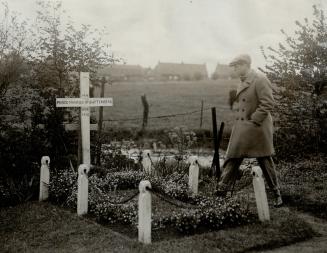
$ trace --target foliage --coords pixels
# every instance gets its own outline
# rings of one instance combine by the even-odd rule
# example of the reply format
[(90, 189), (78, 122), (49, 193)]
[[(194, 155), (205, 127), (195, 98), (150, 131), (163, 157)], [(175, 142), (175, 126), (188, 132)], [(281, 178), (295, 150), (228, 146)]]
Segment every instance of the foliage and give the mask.
[(180, 126), (167, 131), (167, 134), (170, 141), (179, 152), (179, 155), (182, 157), (184, 154), (185, 150), (191, 147), (192, 147), (197, 140), (196, 134), (185, 126)]
[[(17, 13), (10, 12), (7, 2), (1, 1), (0, 40), (0, 161), (0, 177), (7, 180), (6, 184), (11, 186), (10, 191), (14, 192), (24, 188), (19, 185), (24, 184), (26, 189), (30, 189), (29, 183), (31, 179), (38, 176), (40, 158), (44, 155), (50, 155), (52, 168), (60, 169), (69, 165), (71, 154), (76, 152), (76, 147), (67, 141), (68, 134), (64, 131), (63, 122), (65, 111), (55, 107), (55, 98), (59, 96), (70, 96), (79, 94), (77, 77), (73, 73), (81, 71), (89, 71), (94, 85), (97, 84), (95, 73), (100, 66), (110, 64), (115, 60), (110, 53), (110, 48), (104, 41), (106, 34), (105, 29), (99, 30), (87, 25), (76, 28), (71, 20), (64, 22), (65, 18), (61, 3), (55, 2), (38, 1), (37, 20), (35, 24), (20, 19)], [(26, 175), (27, 180), (23, 180)]]
[(270, 47), (262, 51), (267, 63), (265, 72), (271, 80), (278, 85), (277, 96), (278, 105), (276, 109), (278, 130), (276, 135), (277, 151), (279, 155), (300, 155), (309, 151), (314, 152), (319, 150), (324, 150), (326, 146), (327, 104), (326, 95), (327, 71), (326, 67), (327, 63), (327, 30), (325, 13), (316, 6), (313, 6), (314, 13), (312, 24), (306, 17), (303, 23), (296, 21), (297, 29), (292, 37), (283, 30), (280, 31), (285, 35), (285, 43), (279, 43), (278, 50)]
[(154, 221), (154, 227), (158, 226), (162, 228), (167, 226), (171, 226), (175, 227), (180, 232), (184, 234), (193, 234), (200, 230), (203, 226), (212, 230), (217, 230), (221, 229), (225, 227), (230, 227), (234, 226), (248, 223), (253, 221), (253, 216), (245, 210), (241, 208), (239, 204), (231, 200), (229, 201), (225, 201), (219, 198), (208, 198), (201, 196), (199, 196), (194, 204), (197, 206), (193, 209), (184, 209), (178, 212), (173, 212), (170, 216), (166, 217), (160, 217), (159, 219)]
[(27, 52), (29, 48), (29, 44), (27, 41), (27, 25), (26, 21), (20, 19), (17, 13), (14, 13), (10, 11), (7, 3), (2, 1), (0, 3), (0, 14), (1, 18), (0, 23), (0, 98), (2, 99), (10, 85), (20, 81), (22, 76), (26, 71), (26, 65), (24, 61), (24, 57), (26, 57)]
[(287, 161), (280, 162), (278, 165), (281, 179), (281, 190), (283, 194), (283, 198), (288, 205), (293, 206), (298, 210), (310, 213), (319, 218), (327, 219), (327, 213), (325, 212), (327, 205), (327, 188), (325, 183), (327, 179), (326, 166), (326, 156), (322, 154), (318, 155), (299, 159), (296, 163)]
[(50, 177), (49, 192), (49, 196), (50, 200), (57, 204), (64, 205), (66, 202), (68, 197), (71, 196), (74, 190), (74, 185), (76, 191), (77, 187), (77, 173), (71, 170), (66, 170), (54, 171), (50, 170)]
[(112, 172), (116, 171), (127, 170), (137, 170), (139, 169), (139, 165), (135, 163), (133, 159), (129, 159), (126, 155), (122, 154), (121, 148), (116, 146), (110, 145), (103, 145), (102, 148), (101, 156), (101, 160), (102, 168), (108, 171), (112, 171)]
[[(101, 178), (94, 174), (89, 177), (89, 213), (95, 215), (98, 222), (103, 223), (115, 224), (116, 223), (137, 226), (137, 199), (135, 198), (123, 204), (115, 204), (127, 199), (136, 192), (140, 181), (144, 179), (150, 180), (153, 190), (172, 199), (176, 199), (193, 205), (193, 208), (188, 208), (176, 209), (168, 215), (154, 214), (153, 218), (153, 228), (159, 228), (172, 227), (184, 234), (191, 234), (196, 232), (205, 227), (213, 230), (217, 230), (226, 227), (248, 223), (252, 218), (249, 212), (241, 208), (239, 204), (232, 200), (227, 201), (220, 198), (216, 198), (203, 196), (195, 196), (190, 195), (186, 182), (177, 174), (165, 178), (148, 176), (143, 173), (135, 171), (123, 171), (121, 172), (112, 172)], [(72, 208), (76, 208), (77, 196), (77, 186), (76, 173), (65, 171), (60, 171), (50, 184), (50, 194), (51, 198), (55, 203), (64, 204)], [(116, 190), (119, 190), (121, 194), (117, 194)], [(134, 189), (133, 193), (128, 189)], [(128, 191), (122, 192), (124, 190)]]

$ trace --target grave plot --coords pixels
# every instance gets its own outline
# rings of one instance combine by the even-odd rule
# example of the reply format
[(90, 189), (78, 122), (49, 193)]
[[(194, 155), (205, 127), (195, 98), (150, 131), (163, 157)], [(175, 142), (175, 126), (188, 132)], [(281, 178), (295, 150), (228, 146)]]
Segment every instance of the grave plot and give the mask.
[[(195, 234), (224, 229), (254, 222), (259, 222), (256, 212), (250, 211), (245, 200), (236, 195), (226, 198), (217, 197), (214, 195), (215, 189), (214, 179), (207, 176), (201, 176), (199, 181), (199, 167), (194, 160), (191, 164), (183, 162), (170, 162), (165, 165), (162, 161), (155, 164), (151, 162), (151, 156), (145, 155), (142, 160), (142, 166), (138, 163), (131, 167), (130, 159), (123, 156), (117, 156), (107, 153), (111, 159), (103, 159), (116, 167), (103, 166), (107, 169), (98, 168), (92, 172), (80, 165), (79, 177), (74, 171), (63, 171), (50, 179), (50, 200), (58, 204), (65, 205), (76, 210), (80, 215), (88, 213), (90, 218), (108, 226), (119, 232), (136, 239), (139, 233), (139, 202), (141, 196), (139, 186), (141, 181), (148, 180), (151, 185), (146, 190), (151, 197), (151, 212), (150, 210), (152, 240), (155, 241), (182, 237), (186, 235)], [(86, 190), (85, 186), (78, 188), (78, 182), (82, 182), (87, 177), (88, 184), (87, 207), (83, 208), (83, 204), (79, 204), (80, 193)], [(175, 173), (166, 173), (171, 171), (175, 168)], [(169, 169), (163, 167), (165, 166), (173, 166)]]

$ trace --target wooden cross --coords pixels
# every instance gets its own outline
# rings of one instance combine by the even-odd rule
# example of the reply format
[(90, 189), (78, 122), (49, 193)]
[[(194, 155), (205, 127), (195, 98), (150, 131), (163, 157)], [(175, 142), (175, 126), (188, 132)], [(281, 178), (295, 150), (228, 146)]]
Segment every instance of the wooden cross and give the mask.
[(91, 164), (90, 149), (90, 107), (93, 106), (97, 107), (106, 106), (113, 106), (113, 102), (112, 98), (89, 98), (89, 72), (80, 72), (80, 98), (56, 98), (56, 107), (81, 107), (81, 123), (80, 121), (81, 126), (82, 146), (82, 158), (83, 164)]

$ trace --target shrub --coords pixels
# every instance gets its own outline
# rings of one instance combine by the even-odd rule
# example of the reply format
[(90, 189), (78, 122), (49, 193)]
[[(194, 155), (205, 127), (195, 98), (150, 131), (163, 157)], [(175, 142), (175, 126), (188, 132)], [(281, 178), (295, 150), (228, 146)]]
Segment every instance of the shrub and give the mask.
[(279, 43), (277, 50), (271, 47), (267, 47), (268, 55), (262, 47), (262, 52), (268, 64), (265, 71), (268, 76), (277, 86), (275, 98), (278, 102), (276, 109), (277, 119), (276, 124), (279, 128), (276, 135), (276, 147), (277, 155), (283, 158), (295, 157), (299, 157), (308, 153), (326, 152), (326, 140), (327, 110), (326, 95), (327, 73), (326, 68), (327, 60), (326, 56), (327, 52), (327, 47), (325, 41), (327, 35), (326, 22), (326, 16), (323, 10), (314, 5), (312, 24), (306, 17), (303, 23), (296, 21), (296, 29), (292, 37), (281, 28), (281, 31), (285, 37), (285, 43)]
[(139, 165), (135, 163), (133, 159), (129, 159), (129, 158), (122, 154), (121, 148), (110, 145), (108, 145), (103, 147), (103, 149), (101, 153), (101, 160), (102, 168), (112, 172), (116, 171), (129, 170), (137, 170), (139, 169)]
[(77, 172), (75, 172), (71, 170), (62, 170), (58, 171), (50, 171), (49, 197), (49, 199), (55, 203), (62, 205), (66, 204), (68, 197), (72, 195), (74, 189), (77, 189)]

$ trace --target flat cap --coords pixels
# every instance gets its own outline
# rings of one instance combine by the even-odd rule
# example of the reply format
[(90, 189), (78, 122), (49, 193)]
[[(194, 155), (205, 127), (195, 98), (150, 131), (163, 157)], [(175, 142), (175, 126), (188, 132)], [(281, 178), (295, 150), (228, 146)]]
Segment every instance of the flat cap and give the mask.
[(245, 54), (240, 54), (242, 55), (239, 55), (232, 60), (229, 65), (229, 66), (233, 66), (237, 64), (247, 63), (247, 64), (251, 65), (251, 57), (249, 55)]

